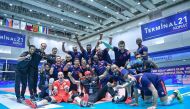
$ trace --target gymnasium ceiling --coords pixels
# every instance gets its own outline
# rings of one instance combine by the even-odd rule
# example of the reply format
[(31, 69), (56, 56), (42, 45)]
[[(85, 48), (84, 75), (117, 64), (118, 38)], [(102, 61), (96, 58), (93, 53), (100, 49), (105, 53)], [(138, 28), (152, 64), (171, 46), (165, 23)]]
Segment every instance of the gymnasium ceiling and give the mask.
[(154, 11), (169, 7), (185, 0), (0, 0), (0, 15), (3, 15), (7, 17), (15, 17), (13, 18), (36, 24), (39, 24), (47, 26), (57, 35), (60, 37), (64, 37), (69, 39), (73, 39), (75, 34), (80, 35), (79, 39), (84, 40), (92, 36), (123, 24), (137, 18), (154, 12)]

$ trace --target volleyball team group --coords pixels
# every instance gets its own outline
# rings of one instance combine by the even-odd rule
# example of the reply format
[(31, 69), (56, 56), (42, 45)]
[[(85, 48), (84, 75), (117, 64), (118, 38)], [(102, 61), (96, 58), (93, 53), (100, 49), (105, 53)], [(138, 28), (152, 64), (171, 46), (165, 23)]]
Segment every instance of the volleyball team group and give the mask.
[[(60, 56), (57, 55), (58, 48), (52, 48), (52, 54), (46, 54), (45, 52), (47, 45), (46, 43), (42, 43), (39, 49), (29, 43), (29, 38), (28, 41), (28, 51), (23, 52), (18, 59), (18, 63), (16, 68), (15, 91), (18, 103), (23, 103), (33, 108), (37, 108), (46, 105), (50, 103), (56, 103), (65, 102), (78, 104), (82, 107), (91, 107), (95, 103), (99, 101), (103, 98), (109, 94), (112, 98), (112, 103), (120, 103), (124, 102), (127, 105), (136, 106), (140, 106), (138, 98), (143, 99), (143, 103), (147, 103), (151, 105), (149, 105), (148, 109), (156, 109), (158, 105), (158, 98), (160, 99), (161, 105), (170, 105), (176, 98), (180, 104), (183, 102), (183, 97), (178, 90), (174, 90), (172, 94), (168, 96), (165, 84), (161, 76), (151, 73), (153, 69), (157, 69), (158, 67), (153, 61), (149, 60), (148, 55), (148, 48), (142, 44), (142, 39), (137, 37), (136, 42), (138, 46), (137, 50), (134, 53), (135, 60), (131, 63), (131, 52), (125, 48), (125, 42), (122, 40), (118, 42), (118, 45), (112, 45), (112, 38), (109, 38), (109, 42), (103, 41), (103, 34), (100, 34), (100, 37), (95, 47), (93, 48), (90, 43), (86, 45), (86, 50), (83, 46), (76, 35), (76, 40), (80, 49), (79, 51), (77, 47), (78, 46), (74, 46), (72, 51), (68, 51), (64, 41), (62, 44), (62, 51), (66, 54), (64, 59)], [(27, 85), (30, 93), (30, 99), (25, 99), (25, 92)], [(112, 60), (109, 54), (110, 49), (114, 52), (114, 59)], [(39, 71), (38, 67), (41, 61), (43, 62), (41, 69)], [(105, 50), (100, 47), (101, 43), (105, 46)], [(121, 90), (125, 90), (125, 93), (121, 93)], [(36, 90), (39, 88), (40, 92)]]

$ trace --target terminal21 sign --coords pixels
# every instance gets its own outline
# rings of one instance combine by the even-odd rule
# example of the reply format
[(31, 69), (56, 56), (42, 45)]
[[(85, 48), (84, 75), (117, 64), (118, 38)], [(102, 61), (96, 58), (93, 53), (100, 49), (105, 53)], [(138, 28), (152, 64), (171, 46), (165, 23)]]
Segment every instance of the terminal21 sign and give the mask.
[(189, 30), (190, 30), (190, 10), (189, 10), (169, 16), (158, 20), (152, 21), (152, 22), (141, 25), (142, 38), (144, 41), (160, 37), (168, 35), (177, 33), (182, 32)]
[(25, 35), (20, 34), (11, 32), (5, 31), (0, 30), (0, 45), (9, 46), (21, 48), (25, 48)]

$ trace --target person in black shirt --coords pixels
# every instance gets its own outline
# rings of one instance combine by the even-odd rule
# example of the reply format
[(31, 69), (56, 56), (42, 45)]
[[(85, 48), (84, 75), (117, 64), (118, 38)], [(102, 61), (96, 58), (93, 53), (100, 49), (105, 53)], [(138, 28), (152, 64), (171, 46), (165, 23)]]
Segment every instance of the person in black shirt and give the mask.
[(94, 103), (100, 100), (105, 97), (106, 93), (109, 92), (113, 98), (115, 95), (115, 93), (113, 89), (110, 85), (105, 85), (104, 87), (100, 88), (99, 81), (107, 76), (108, 73), (110, 69), (110, 65), (109, 67), (108, 65), (106, 70), (102, 75), (98, 76), (92, 76), (92, 73), (90, 71), (86, 71), (85, 73), (85, 77), (86, 79), (80, 81), (81, 87), (85, 89), (86, 95), (87, 93), (89, 97), (88, 102)]
[(30, 98), (34, 100), (37, 99), (34, 97), (37, 97), (37, 90), (38, 74), (38, 65), (39, 65), (41, 60), (45, 58), (45, 52), (44, 52), (47, 46), (46, 43), (41, 43), (41, 45), (40, 49), (36, 49), (36, 50), (32, 56), (32, 60), (30, 61), (29, 76), (28, 75), (29, 84)]
[[(23, 99), (24, 100), (25, 99), (24, 95), (26, 90), (27, 83), (28, 69), (30, 65), (29, 64), (30, 60), (31, 62), (32, 56), (34, 53), (36, 49), (34, 45), (30, 45), (29, 47), (29, 51), (23, 52), (18, 59), (19, 62), (18, 63), (16, 67), (15, 80), (15, 91), (17, 99), (17, 102), (21, 103)], [(20, 90), (20, 83), (22, 83), (22, 89), (20, 93)]]
[(53, 48), (52, 49), (52, 53), (47, 55), (46, 57), (47, 59), (47, 63), (51, 65), (56, 63), (56, 58), (57, 54), (56, 56), (57, 52), (57, 48), (55, 47)]

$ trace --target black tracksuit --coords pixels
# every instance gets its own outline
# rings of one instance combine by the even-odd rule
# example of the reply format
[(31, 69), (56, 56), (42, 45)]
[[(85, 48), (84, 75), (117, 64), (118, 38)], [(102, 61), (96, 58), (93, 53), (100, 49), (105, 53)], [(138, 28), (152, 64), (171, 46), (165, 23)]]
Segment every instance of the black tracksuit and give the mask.
[[(15, 73), (15, 89), (16, 97), (19, 98), (22, 96), (23, 98), (26, 90), (27, 84), (28, 69), (29, 67), (29, 62), (30, 62), (32, 57), (28, 58), (18, 62)], [(27, 52), (23, 52), (20, 57), (24, 57), (28, 55), (30, 53), (26, 51)], [(20, 83), (22, 83), (22, 89), (20, 93), (20, 90)]]

